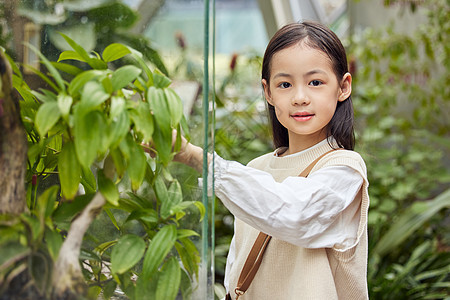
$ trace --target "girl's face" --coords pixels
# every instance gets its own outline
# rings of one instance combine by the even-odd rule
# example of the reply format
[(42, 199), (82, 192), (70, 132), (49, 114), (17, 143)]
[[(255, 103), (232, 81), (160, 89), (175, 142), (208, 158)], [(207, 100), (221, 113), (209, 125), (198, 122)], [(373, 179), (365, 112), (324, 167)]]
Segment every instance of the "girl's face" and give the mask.
[(264, 78), (262, 82), (266, 99), (275, 109), (276, 115), (280, 123), (288, 130), (289, 140), (289, 148), (287, 153), (294, 153), (307, 148), (321, 141), (327, 137), (326, 128), (334, 114), (338, 101), (344, 101), (351, 95), (351, 75), (347, 73), (338, 81), (332, 67), (332, 63), (330, 59), (324, 52), (307, 46), (301, 42), (300, 43), (279, 51), (272, 56), (269, 84)]

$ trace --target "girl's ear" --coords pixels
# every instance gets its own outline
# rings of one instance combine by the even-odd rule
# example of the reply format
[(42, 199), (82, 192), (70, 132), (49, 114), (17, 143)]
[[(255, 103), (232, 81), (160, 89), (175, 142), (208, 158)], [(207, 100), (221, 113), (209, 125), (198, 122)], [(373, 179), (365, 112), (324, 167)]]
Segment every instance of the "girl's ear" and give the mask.
[(266, 79), (262, 79), (262, 83), (264, 91), (264, 94), (267, 102), (271, 105), (273, 105), (271, 96), (270, 89), (268, 82), (267, 83)]
[(344, 74), (341, 84), (340, 91), (338, 98), (339, 103), (340, 102), (344, 101), (351, 95), (352, 87), (352, 78), (351, 74), (347, 72), (348, 73)]

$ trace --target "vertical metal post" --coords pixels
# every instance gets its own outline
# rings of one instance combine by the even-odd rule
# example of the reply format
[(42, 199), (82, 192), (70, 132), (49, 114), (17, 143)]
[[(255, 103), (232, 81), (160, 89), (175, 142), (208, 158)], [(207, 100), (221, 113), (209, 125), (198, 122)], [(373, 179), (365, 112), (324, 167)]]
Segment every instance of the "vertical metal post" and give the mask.
[(199, 284), (203, 299), (214, 299), (214, 281), (213, 250), (213, 241), (214, 223), (211, 222), (210, 218), (213, 218), (214, 212), (211, 208), (208, 193), (208, 161), (207, 159), (209, 147), (209, 111), (210, 107), (209, 98), (209, 76), (210, 30), (210, 0), (204, 0), (204, 43), (203, 54), (204, 58), (203, 91), (203, 124), (204, 128), (203, 157), (202, 182), (203, 180), (202, 201), (205, 208), (205, 215), (202, 222), (202, 239), (200, 280)]
[(205, 0), (204, 5), (204, 49), (203, 53), (204, 57), (204, 61), (203, 92), (203, 124), (204, 128), (203, 159), (203, 168), (202, 173), (203, 179), (202, 201), (206, 210), (202, 225), (203, 234), (202, 235), (202, 260), (203, 262), (207, 261), (208, 237), (209, 205), (207, 189), (208, 191), (208, 167), (207, 156), (208, 152), (209, 106), (209, 0)]
[[(216, 1), (212, 0), (212, 62), (213, 66), (212, 67), (212, 127), (211, 129), (212, 149), (215, 150), (215, 101), (216, 97), (215, 90), (216, 90), (215, 85), (215, 48), (216, 44), (215, 40), (216, 26), (216, 9), (215, 5)], [(211, 273), (212, 289), (214, 292), (215, 276), (215, 204), (214, 181), (214, 177), (213, 175), (212, 184), (212, 189), (213, 193), (211, 201), (211, 247), (210, 251), (211, 255)], [(212, 168), (214, 171), (214, 160), (212, 163)]]

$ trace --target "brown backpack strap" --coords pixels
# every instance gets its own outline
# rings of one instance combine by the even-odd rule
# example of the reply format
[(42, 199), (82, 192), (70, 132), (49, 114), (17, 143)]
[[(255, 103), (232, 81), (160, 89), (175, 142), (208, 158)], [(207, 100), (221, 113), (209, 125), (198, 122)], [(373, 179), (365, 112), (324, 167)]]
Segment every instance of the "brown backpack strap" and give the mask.
[(250, 285), (262, 261), (262, 258), (265, 250), (270, 241), (271, 238), (272, 237), (264, 233), (260, 232), (249, 254), (240, 274), (235, 292), (238, 295), (236, 299), (238, 299), (240, 295), (244, 294)]
[[(266, 248), (270, 242), (271, 236), (264, 233), (260, 232), (250, 251), (248, 256), (241, 271), (237, 284), (235, 291), (237, 295), (236, 300), (242, 295), (244, 294), (250, 285), (262, 261), (262, 258)], [(333, 149), (323, 154), (316, 159), (299, 174), (299, 177), (307, 177), (313, 168), (322, 157), (337, 149)], [(226, 300), (231, 299), (230, 295), (228, 293), (226, 296)]]
[(330, 153), (338, 149), (333, 149), (321, 155), (317, 158), (309, 165), (299, 174), (299, 177), (307, 177), (316, 164), (325, 156)]

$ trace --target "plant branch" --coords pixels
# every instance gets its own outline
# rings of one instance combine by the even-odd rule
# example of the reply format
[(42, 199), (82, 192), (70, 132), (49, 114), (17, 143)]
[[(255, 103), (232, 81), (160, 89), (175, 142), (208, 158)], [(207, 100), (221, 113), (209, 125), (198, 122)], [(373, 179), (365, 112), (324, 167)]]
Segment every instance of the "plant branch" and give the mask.
[(101, 193), (98, 191), (89, 204), (85, 207), (80, 215), (72, 222), (66, 238), (60, 250), (58, 259), (54, 267), (52, 288), (53, 286), (53, 298), (59, 299), (59, 297), (67, 297), (68, 293), (73, 295), (74, 299), (80, 295), (85, 294), (87, 287), (83, 277), (79, 261), (80, 250), (85, 233), (88, 228), (97, 215), (99, 214), (106, 201)]

